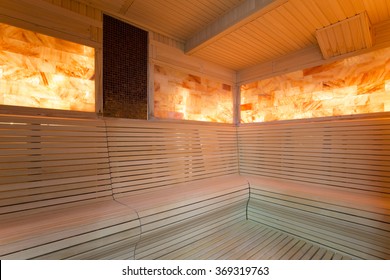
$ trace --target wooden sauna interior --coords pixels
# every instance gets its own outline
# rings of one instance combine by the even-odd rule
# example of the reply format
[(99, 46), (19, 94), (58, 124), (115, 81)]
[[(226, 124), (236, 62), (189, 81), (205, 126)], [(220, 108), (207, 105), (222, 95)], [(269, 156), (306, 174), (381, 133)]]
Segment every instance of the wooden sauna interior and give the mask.
[[(0, 9), (0, 259), (315, 259), (319, 260), (390, 259), (390, 1), (384, 0), (105, 0), (1, 0)], [(122, 57), (133, 59), (127, 68), (121, 65)], [(141, 53), (136, 52), (133, 43), (141, 46)], [(132, 91), (130, 98), (121, 91)], [(129, 36), (121, 33), (127, 27)]]

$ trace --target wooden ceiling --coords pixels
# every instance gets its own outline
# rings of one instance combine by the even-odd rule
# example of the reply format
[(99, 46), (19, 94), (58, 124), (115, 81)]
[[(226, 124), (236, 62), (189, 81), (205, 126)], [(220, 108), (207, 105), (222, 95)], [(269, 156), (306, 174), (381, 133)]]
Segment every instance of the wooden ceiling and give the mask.
[(187, 54), (204, 59), (237, 71), (287, 55), (292, 53), (318, 44), (315, 36), (316, 30), (349, 18), (366, 11), (372, 25), (385, 21), (390, 20), (390, 0), (245, 0), (199, 0), (195, 1), (177, 0), (80, 0), (106, 12), (120, 17), (142, 28), (157, 32), (183, 42), (185, 46), (184, 50)]

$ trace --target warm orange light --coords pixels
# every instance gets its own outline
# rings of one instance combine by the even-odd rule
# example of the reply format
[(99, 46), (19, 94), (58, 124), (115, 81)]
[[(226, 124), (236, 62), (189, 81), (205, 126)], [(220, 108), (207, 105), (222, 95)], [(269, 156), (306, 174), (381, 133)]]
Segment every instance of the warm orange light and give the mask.
[(360, 114), (382, 112), (390, 112), (390, 48), (386, 48), (325, 65), (306, 69), (275, 77), (247, 84), (241, 86), (241, 121), (245, 123), (281, 120), (286, 120), (321, 117)]
[(154, 74), (154, 111), (155, 117), (162, 118), (203, 121), (229, 123), (233, 123), (233, 102), (231, 86), (195, 75), (190, 74), (168, 67), (155, 65)]
[(70, 42), (23, 29), (0, 23), (0, 104), (7, 105), (71, 110), (91, 112), (95, 111), (95, 86), (94, 75), (95, 61), (93, 48)]

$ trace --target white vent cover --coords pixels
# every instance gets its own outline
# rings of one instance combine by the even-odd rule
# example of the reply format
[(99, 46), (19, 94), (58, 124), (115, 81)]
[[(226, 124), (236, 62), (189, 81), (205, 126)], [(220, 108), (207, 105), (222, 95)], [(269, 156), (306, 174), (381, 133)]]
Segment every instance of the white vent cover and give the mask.
[(347, 53), (371, 47), (373, 44), (373, 39), (370, 21), (366, 12), (364, 12), (357, 15), (339, 22), (323, 28), (316, 31), (316, 38), (317, 40), (324, 58), (326, 59)]

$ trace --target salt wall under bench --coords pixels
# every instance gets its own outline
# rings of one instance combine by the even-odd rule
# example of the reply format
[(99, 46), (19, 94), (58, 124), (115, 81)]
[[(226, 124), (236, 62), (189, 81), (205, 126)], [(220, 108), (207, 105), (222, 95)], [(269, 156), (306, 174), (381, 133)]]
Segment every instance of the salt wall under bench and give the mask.
[(372, 259), (390, 259), (390, 117), (388, 113), (380, 114), (363, 115), (356, 117), (323, 118), (310, 120), (284, 121), (242, 125), (238, 129), (240, 174), (248, 179), (250, 186), (250, 201), (248, 207), (248, 218), (269, 226), (297, 235), (347, 254), (353, 258)]

